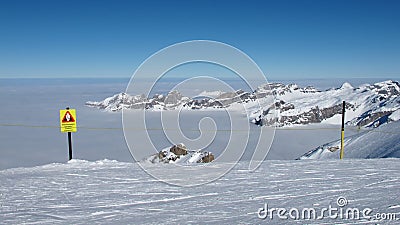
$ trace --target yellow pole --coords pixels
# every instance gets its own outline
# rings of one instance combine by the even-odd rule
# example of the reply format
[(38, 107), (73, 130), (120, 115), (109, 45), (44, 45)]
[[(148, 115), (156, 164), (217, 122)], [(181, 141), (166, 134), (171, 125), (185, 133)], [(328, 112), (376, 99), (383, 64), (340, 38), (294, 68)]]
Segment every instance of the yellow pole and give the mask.
[(341, 148), (340, 155), (340, 159), (343, 159), (344, 155), (344, 130), (342, 130), (341, 133)]
[(342, 110), (342, 119), (341, 136), (341, 146), (340, 155), (340, 159), (343, 159), (344, 155), (344, 130), (345, 114), (345, 101), (343, 101)]

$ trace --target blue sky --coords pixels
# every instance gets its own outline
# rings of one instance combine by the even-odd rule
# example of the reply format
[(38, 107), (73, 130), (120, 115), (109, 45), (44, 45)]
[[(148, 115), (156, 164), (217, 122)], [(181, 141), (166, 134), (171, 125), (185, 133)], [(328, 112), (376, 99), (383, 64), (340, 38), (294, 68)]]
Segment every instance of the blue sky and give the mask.
[(217, 40), (235, 46), (249, 55), (261, 68), (269, 79), (346, 78), (368, 77), (400, 78), (400, 1), (336, 0), (256, 1), (122, 1), (100, 0), (92, 1), (16, 0), (0, 2), (0, 78), (15, 77), (130, 77), (136, 68), (148, 57), (155, 52), (169, 45), (183, 41), (199, 39)]

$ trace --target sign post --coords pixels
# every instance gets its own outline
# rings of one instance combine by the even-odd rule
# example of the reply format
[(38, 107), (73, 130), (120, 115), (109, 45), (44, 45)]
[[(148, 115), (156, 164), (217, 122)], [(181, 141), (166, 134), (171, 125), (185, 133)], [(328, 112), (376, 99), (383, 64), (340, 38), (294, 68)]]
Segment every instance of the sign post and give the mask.
[(71, 109), (68, 107), (64, 110), (60, 110), (60, 124), (61, 132), (64, 133), (68, 133), (68, 140), (69, 156), (69, 160), (73, 159), (72, 158), (72, 136), (71, 132), (77, 132), (76, 114), (76, 110), (75, 109)]

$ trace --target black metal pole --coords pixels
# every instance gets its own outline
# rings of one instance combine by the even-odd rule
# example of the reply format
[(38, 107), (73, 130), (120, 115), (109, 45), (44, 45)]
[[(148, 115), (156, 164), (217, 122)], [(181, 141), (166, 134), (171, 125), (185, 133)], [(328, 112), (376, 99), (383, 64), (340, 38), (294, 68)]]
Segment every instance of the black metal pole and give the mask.
[[(68, 139), (69, 155), (69, 160), (73, 159), (72, 158), (72, 136), (71, 132), (68, 132)], [(68, 107), (65, 109), (69, 110), (70, 108)]]
[(68, 139), (69, 153), (69, 160), (73, 159), (72, 158), (72, 137), (71, 132), (68, 132)]
[(343, 101), (342, 106), (342, 119), (341, 130), (344, 131), (345, 117), (345, 101)]
[(341, 134), (341, 146), (340, 155), (340, 159), (343, 159), (344, 155), (344, 133), (345, 117), (345, 101), (343, 101), (342, 110), (342, 117)]

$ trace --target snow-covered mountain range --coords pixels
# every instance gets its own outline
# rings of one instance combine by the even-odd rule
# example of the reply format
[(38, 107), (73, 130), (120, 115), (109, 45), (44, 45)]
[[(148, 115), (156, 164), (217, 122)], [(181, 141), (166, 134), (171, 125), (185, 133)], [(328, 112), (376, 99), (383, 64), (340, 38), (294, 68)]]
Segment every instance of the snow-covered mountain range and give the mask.
[[(304, 88), (294, 84), (271, 83), (259, 86), (255, 91), (251, 93), (240, 90), (233, 92), (226, 92), (216, 91), (203, 93), (214, 93), (203, 98), (192, 98), (184, 96), (176, 90), (172, 91), (166, 95), (156, 94), (152, 98), (148, 98), (143, 95), (138, 95), (132, 96), (125, 93), (120, 93), (99, 102), (90, 101), (86, 103), (87, 106), (100, 108), (109, 111), (118, 111), (126, 109), (169, 110), (182, 109), (195, 110), (200, 109), (233, 108), (238, 104), (243, 104), (247, 110), (251, 122), (261, 125), (276, 126), (290, 126), (298, 124), (320, 123), (322, 122), (336, 124), (340, 123), (342, 106), (342, 102), (346, 100), (346, 121), (348, 125), (368, 127), (377, 127), (382, 124), (388, 122), (400, 120), (400, 82), (389, 80), (370, 85), (366, 84), (354, 88), (350, 83), (345, 83), (339, 88), (322, 91), (310, 86)], [(255, 102), (272, 97), (275, 99), (271, 103), (262, 107), (255, 107)]]
[(278, 110), (278, 116), (268, 114), (268, 109), (263, 109), (263, 112), (255, 112), (255, 114), (261, 115), (262, 122), (266, 124), (276, 124), (280, 126), (298, 124), (303, 124), (324, 122), (336, 124), (340, 122), (342, 106), (342, 102), (346, 100), (346, 120), (348, 125), (372, 127), (376, 127), (386, 122), (398, 120), (400, 115), (400, 111), (397, 110), (400, 108), (400, 84), (396, 81), (385, 81), (371, 85), (365, 84), (356, 88), (345, 82), (340, 88), (321, 91), (311, 87), (301, 88), (295, 85), (270, 84), (273, 93), (276, 97), (275, 106)]

